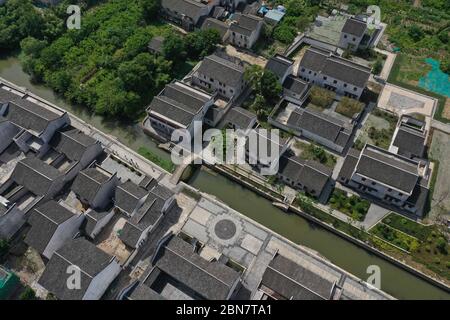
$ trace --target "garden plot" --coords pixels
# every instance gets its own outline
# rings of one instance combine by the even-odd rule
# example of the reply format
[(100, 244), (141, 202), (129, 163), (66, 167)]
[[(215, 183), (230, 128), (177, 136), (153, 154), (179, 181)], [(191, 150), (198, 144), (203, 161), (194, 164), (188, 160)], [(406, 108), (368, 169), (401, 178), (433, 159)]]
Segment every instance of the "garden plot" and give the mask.
[(367, 143), (386, 149), (388, 149), (392, 139), (395, 129), (398, 118), (394, 115), (380, 110), (376, 110), (368, 116), (364, 124), (362, 129), (359, 130), (358, 138), (355, 143), (355, 148), (362, 150), (365, 144)]
[(450, 180), (445, 176), (450, 170), (450, 135), (439, 131), (435, 130), (433, 134), (433, 139), (431, 144), (429, 156), (430, 158), (439, 162), (437, 176), (434, 186), (432, 184), (431, 188), (433, 191), (432, 195), (431, 208), (429, 215), (432, 220), (439, 214), (442, 214), (448, 217), (450, 216)]

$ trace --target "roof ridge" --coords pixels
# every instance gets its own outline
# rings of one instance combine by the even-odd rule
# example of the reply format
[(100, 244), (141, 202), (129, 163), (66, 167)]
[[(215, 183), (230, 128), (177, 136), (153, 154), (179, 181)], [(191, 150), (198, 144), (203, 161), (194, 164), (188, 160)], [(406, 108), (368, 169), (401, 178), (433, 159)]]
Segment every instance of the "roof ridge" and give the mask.
[(274, 268), (269, 264), (268, 267), (269, 268), (275, 272), (288, 279), (299, 285), (308, 291), (317, 296), (325, 300), (328, 300), (328, 298), (324, 297), (320, 294), (315, 292), (311, 289), (310, 289), (296, 280), (290, 277)]
[[(23, 161), (21, 160), (22, 161), (18, 162), (24, 165), (35, 172), (47, 179), (47, 180), (52, 181), (52, 178), (48, 177), (48, 176), (32, 167)], [(26, 158), (22, 160), (30, 159), (32, 158)], [(37, 158), (35, 159), (41, 161), (43, 161)], [(45, 164), (44, 161), (43, 164)], [(55, 170), (57, 170), (56, 167)]]
[(172, 102), (174, 102), (178, 103), (186, 107), (187, 107), (186, 105), (177, 101), (166, 96), (156, 96), (155, 98), (162, 101), (167, 103), (179, 110), (180, 110), (192, 115), (196, 115), (197, 114), (190, 111), (185, 109), (186, 108), (181, 108), (181, 107), (176, 105), (176, 104)]
[[(230, 286), (226, 283), (208, 271), (203, 268), (202, 268), (188, 259), (181, 255), (177, 253), (177, 252), (166, 245), (165, 248), (166, 249), (167, 249), (187, 262), (192, 265), (196, 268), (201, 270), (207, 274), (223, 284), (227, 287), (230, 288)], [(207, 263), (213, 263), (211, 262), (210, 262), (204, 259)], [(203, 258), (199, 256), (200, 259), (203, 259)], [(185, 241), (183, 240), (179, 239), (181, 240), (179, 241)]]
[(91, 275), (85, 271), (77, 265), (73, 263), (69, 260), (64, 257), (56, 251), (53, 253), (59, 256), (59, 257), (71, 265), (76, 267), (82, 272), (92, 279), (95, 277)]

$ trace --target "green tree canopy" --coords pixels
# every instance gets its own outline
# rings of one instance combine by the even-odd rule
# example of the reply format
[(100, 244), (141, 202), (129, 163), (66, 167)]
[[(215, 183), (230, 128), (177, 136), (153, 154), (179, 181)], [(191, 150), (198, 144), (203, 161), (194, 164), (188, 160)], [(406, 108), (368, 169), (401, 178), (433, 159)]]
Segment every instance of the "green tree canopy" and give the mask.
[(282, 87), (278, 80), (278, 78), (272, 71), (266, 70), (261, 78), (261, 94), (269, 101), (273, 101), (277, 99), (280, 95), (282, 91)]

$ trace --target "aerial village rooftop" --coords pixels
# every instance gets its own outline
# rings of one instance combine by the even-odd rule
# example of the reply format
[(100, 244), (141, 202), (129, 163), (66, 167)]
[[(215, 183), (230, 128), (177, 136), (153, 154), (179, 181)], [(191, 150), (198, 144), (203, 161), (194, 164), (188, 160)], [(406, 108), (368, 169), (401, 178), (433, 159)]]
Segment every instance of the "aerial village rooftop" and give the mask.
[[(218, 30), (221, 42), (214, 51), (203, 58), (184, 76), (170, 81), (153, 97), (146, 108), (139, 128), (170, 151), (176, 144), (170, 139), (174, 131), (182, 128), (193, 135), (195, 123), (202, 123), (205, 128), (238, 129), (244, 131), (246, 164), (238, 166), (231, 164), (205, 165), (267, 198), (284, 211), (299, 214), (426, 279), (448, 290), (449, 280), (437, 265), (429, 270), (425, 267), (428, 255), (411, 265), (409, 258), (430, 239), (410, 234), (393, 222), (401, 219), (422, 229), (422, 221), (430, 214), (433, 192), (437, 192), (434, 186), (439, 165), (446, 167), (448, 163), (429, 157), (429, 151), (434, 129), (450, 134), (450, 127), (433, 119), (438, 107), (437, 99), (387, 82), (395, 57), (388, 52), (376, 48), (383, 36), (387, 25), (379, 21), (371, 22), (365, 14), (353, 15), (335, 9), (326, 17), (320, 16), (283, 51), (262, 57), (256, 49), (268, 26), (278, 26), (286, 14), (286, 7), (239, 0), (225, 1), (161, 0), (160, 17), (183, 34), (199, 30)], [(8, 256), (4, 265), (35, 291), (38, 297), (77, 300), (115, 299), (119, 300), (193, 299), (316, 300), (395, 299), (330, 262), (318, 252), (294, 243), (236, 211), (216, 198), (181, 181), (184, 172), (192, 169), (188, 163), (169, 172), (84, 121), (22, 88), (0, 78), (0, 238), (9, 242), (20, 253)], [(253, 128), (260, 145), (265, 144), (278, 157), (270, 163), (260, 160), (248, 146)], [(72, 290), (66, 286), (67, 267), (77, 265), (83, 273), (81, 290)], [(164, 54), (165, 38), (159, 35), (152, 38), (145, 49), (157, 57)], [(375, 64), (360, 53), (371, 51), (383, 56), (381, 70), (375, 71)], [(279, 130), (280, 138), (275, 146), (272, 138), (261, 133), (266, 128)], [(448, 225), (431, 230), (447, 242)], [(20, 268), (20, 256), (34, 265), (34, 269)], [(270, 96), (263, 86), (268, 78), (276, 92)], [(262, 172), (277, 163), (277, 173), (268, 177)], [(438, 254), (439, 264), (449, 264), (448, 255)], [(387, 233), (397, 235), (393, 241)]]

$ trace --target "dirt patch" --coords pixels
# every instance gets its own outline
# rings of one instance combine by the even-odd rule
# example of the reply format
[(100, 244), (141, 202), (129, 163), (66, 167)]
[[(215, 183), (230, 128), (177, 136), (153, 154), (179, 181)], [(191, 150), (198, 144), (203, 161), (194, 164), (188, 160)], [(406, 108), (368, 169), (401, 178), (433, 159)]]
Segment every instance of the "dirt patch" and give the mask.
[(99, 236), (101, 242), (97, 243), (97, 247), (108, 254), (116, 257), (122, 264), (126, 261), (131, 254), (131, 253), (122, 241), (120, 240), (119, 235), (120, 232), (123, 228), (126, 222), (125, 218), (116, 216), (114, 223), (110, 223), (107, 228), (105, 228)]
[(430, 158), (439, 161), (439, 167), (432, 197), (431, 210), (429, 215), (431, 219), (434, 219), (437, 215), (442, 214), (450, 218), (450, 180), (445, 176), (450, 170), (450, 160), (449, 156), (450, 152), (450, 135), (434, 129), (430, 152)]
[(447, 98), (445, 104), (444, 109), (442, 113), (442, 117), (443, 117), (450, 120), (450, 98)]
[(267, 59), (263, 58), (263, 57), (252, 54), (251, 53), (240, 50), (238, 50), (234, 47), (230, 45), (226, 45), (226, 53), (231, 56), (236, 57), (253, 65), (254, 64), (258, 65), (264, 68), (267, 62)]

